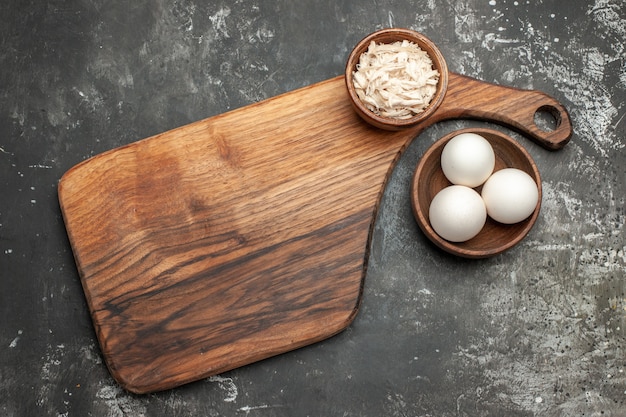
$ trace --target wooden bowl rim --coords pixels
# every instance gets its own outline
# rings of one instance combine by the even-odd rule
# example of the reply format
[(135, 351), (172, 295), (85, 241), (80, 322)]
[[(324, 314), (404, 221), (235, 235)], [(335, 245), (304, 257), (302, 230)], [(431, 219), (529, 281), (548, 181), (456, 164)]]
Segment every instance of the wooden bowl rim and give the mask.
[[(352, 50), (347, 60), (345, 71), (345, 81), (349, 96), (354, 108), (363, 119), (374, 126), (390, 130), (400, 130), (420, 123), (435, 112), (443, 100), (447, 91), (449, 74), (447, 64), (443, 55), (434, 42), (421, 33), (410, 29), (400, 28), (388, 28), (376, 31), (363, 38)], [(424, 111), (408, 119), (396, 119), (377, 115), (368, 109), (357, 95), (353, 83), (353, 73), (362, 53), (366, 51), (372, 41), (383, 43), (388, 43), (400, 40), (408, 40), (417, 44), (428, 53), (433, 63), (433, 67), (439, 69), (440, 75), (435, 95)]]
[[(532, 157), (523, 146), (510, 136), (500, 131), (487, 128), (475, 128), (470, 127), (451, 132), (440, 138), (428, 148), (418, 163), (411, 182), (410, 195), (413, 212), (416, 220), (420, 228), (426, 236), (430, 240), (437, 246), (447, 252), (465, 258), (485, 258), (499, 254), (517, 245), (530, 231), (536, 222), (539, 214), (542, 200), (542, 183), (539, 171)], [(472, 241), (456, 243), (448, 241), (440, 237), (431, 226), (428, 217), (428, 213), (423, 211), (418, 200), (420, 184), (424, 184), (422, 173), (435, 155), (440, 155), (440, 151), (446, 143), (454, 137), (463, 133), (475, 133), (488, 138), (494, 138), (505, 141), (512, 149), (527, 161), (532, 171), (531, 176), (537, 185), (538, 189), (538, 201), (534, 211), (529, 217), (516, 225), (522, 224), (523, 228), (510, 240), (487, 249), (473, 249), (466, 246)], [(515, 225), (500, 225), (504, 228)], [(520, 168), (513, 165), (511, 168)], [(439, 160), (435, 161), (440, 164)]]

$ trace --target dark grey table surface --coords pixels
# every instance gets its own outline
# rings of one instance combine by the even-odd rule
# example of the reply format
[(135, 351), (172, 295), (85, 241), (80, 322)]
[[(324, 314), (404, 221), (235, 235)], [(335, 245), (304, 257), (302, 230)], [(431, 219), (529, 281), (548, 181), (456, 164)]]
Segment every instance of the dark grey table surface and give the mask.
[[(407, 1), (211, 1), (175, 0), (103, 1), (8, 1), (0, 5), (0, 412), (1, 416), (626, 416), (626, 137), (626, 5), (622, 0), (570, 1), (487, 0)], [(487, 260), (463, 260), (440, 252), (423, 237), (412, 216), (407, 186), (422, 152), (438, 137), (461, 126), (490, 124), (458, 120), (435, 125), (414, 140), (398, 162), (384, 193), (375, 227), (362, 307), (356, 319), (345, 332), (320, 343), (165, 392), (139, 396), (124, 391), (111, 379), (100, 353), (58, 205), (56, 185), (64, 172), (87, 157), (176, 127), (340, 75), (349, 51), (365, 34), (389, 26), (413, 28), (427, 35), (440, 47), (452, 71), (495, 83), (545, 91), (569, 108), (575, 131), (571, 142), (561, 151), (551, 153), (512, 133), (533, 155), (543, 177), (543, 205), (537, 224), (520, 246)]]

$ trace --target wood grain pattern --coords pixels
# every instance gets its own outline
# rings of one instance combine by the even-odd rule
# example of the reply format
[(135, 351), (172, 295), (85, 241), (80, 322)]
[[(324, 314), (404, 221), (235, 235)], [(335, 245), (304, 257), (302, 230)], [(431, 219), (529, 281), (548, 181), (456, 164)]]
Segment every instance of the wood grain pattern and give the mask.
[[(367, 262), (370, 233), (381, 192), (396, 159), (409, 141), (428, 125), (448, 117), (484, 117), (516, 126), (524, 132), (526, 125), (514, 115), (503, 114), (509, 107), (476, 112), (470, 99), (453, 106), (455, 94), (466, 95), (466, 86), (484, 88), (483, 84), (450, 73), (450, 87), (441, 111), (421, 125), (398, 133), (379, 130), (364, 123), (351, 108), (342, 76), (236, 110), (219, 115), (104, 153), (79, 164), (65, 174), (59, 184), (59, 200), (92, 318), (106, 363), (115, 379), (126, 389), (139, 394), (171, 388), (325, 339), (345, 329), (358, 312)], [(510, 89), (491, 85), (487, 90), (499, 94)]]
[[(433, 123), (440, 120), (458, 118), (471, 118), (489, 120), (505, 125), (524, 134), (543, 147), (549, 150), (558, 150), (564, 147), (572, 137), (572, 126), (568, 111), (561, 103), (543, 92), (499, 86), (456, 74), (450, 74), (448, 90), (443, 102), (429, 122)], [(536, 125), (534, 120), (536, 112), (545, 112), (551, 114), (555, 120), (555, 129), (550, 131), (543, 130)]]

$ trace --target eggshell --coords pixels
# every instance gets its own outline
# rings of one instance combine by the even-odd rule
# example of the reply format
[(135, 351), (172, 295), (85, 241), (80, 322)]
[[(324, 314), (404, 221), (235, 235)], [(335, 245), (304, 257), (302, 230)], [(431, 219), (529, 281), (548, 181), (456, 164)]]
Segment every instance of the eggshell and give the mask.
[(445, 239), (452, 242), (462, 242), (470, 239), (477, 235), (485, 224), (487, 215), (485, 206), (480, 194), (473, 189), (465, 186), (457, 185), (453, 185), (445, 188), (438, 192), (431, 202), (429, 209), (429, 221), (435, 232)]
[(483, 199), (489, 216), (500, 223), (509, 224), (517, 223), (525, 219), (533, 213), (538, 202), (538, 187), (534, 180), (524, 171), (514, 168), (506, 168), (496, 172), (487, 180), (483, 186), (481, 194)]
[(446, 177), (452, 184), (463, 185), (470, 187), (476, 187), (484, 183), (494, 170), (495, 162), (495, 155), (492, 147), (488, 141), (483, 137), (475, 133), (466, 132), (458, 135), (449, 140), (442, 150), (441, 159), (441, 165), (443, 172)]

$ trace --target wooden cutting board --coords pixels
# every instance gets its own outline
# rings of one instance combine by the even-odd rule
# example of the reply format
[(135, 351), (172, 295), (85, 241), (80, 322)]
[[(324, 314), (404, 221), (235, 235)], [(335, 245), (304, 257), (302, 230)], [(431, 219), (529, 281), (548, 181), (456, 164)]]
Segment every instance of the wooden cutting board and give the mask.
[[(454, 117), (482, 118), (504, 124), (524, 132), (549, 149), (560, 149), (569, 139), (572, 130), (566, 110), (546, 94), (492, 85), (451, 73), (447, 95), (438, 111), (425, 123), (405, 131), (389, 132), (372, 128), (356, 116), (348, 100), (342, 76), (195, 123), (95, 156), (70, 169), (59, 182), (60, 204), (92, 318), (106, 364), (116, 380), (130, 392), (143, 393), (167, 389), (323, 340), (345, 329), (357, 315), (364, 283), (372, 226), (386, 180), (402, 150), (422, 130), (436, 121)], [(552, 133), (535, 128), (533, 118), (537, 109), (546, 109), (556, 115), (559, 125)]]

